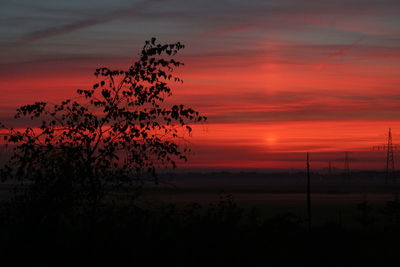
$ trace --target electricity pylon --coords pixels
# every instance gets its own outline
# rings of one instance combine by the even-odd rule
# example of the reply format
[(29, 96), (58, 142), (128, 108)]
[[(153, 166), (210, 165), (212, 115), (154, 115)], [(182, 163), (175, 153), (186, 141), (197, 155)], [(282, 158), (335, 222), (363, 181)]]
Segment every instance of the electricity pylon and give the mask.
[(393, 180), (394, 182), (395, 178), (395, 169), (393, 147), (392, 137), (391, 132), (391, 128), (389, 128), (388, 136), (387, 153), (386, 172), (385, 182), (387, 185), (389, 177), (391, 177)]
[(386, 150), (386, 167), (385, 184), (388, 184), (388, 182), (391, 177), (394, 183), (396, 178), (395, 165), (394, 154), (394, 150), (396, 150), (400, 147), (397, 145), (393, 145), (392, 135), (391, 132), (391, 127), (390, 129), (389, 127), (387, 144), (382, 146), (376, 146), (372, 148), (375, 150)]
[(306, 165), (307, 173), (307, 185), (306, 189), (307, 205), (307, 216), (308, 230), (311, 231), (311, 200), (310, 181), (310, 166), (309, 153), (307, 152), (306, 156), (307, 161)]

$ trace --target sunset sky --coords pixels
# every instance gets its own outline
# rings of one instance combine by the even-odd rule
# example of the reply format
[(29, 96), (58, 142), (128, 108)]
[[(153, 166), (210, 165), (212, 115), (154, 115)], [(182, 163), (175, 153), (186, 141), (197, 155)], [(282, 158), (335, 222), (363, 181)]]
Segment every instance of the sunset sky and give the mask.
[(162, 43), (180, 41), (187, 46), (178, 57), (186, 64), (178, 71), (185, 83), (172, 85), (174, 95), (170, 100), (194, 107), (208, 117), (208, 123), (197, 125), (191, 139), (193, 153), (184, 168), (261, 169), (304, 169), (305, 152), (311, 152), (312, 168), (326, 168), (329, 160), (335, 168), (343, 168), (344, 151), (350, 151), (351, 169), (382, 169), (385, 165), (385, 153), (372, 151), (372, 147), (386, 143), (388, 127), (392, 128), (394, 144), (400, 141), (400, 0), (270, 0), (222, 1), (154, 0), (2, 0), (0, 11), (0, 120), (12, 125), (10, 118), (18, 106), (36, 101), (56, 102), (74, 96), (76, 89), (88, 87), (96, 80), (92, 74), (95, 68), (105, 66), (125, 69), (135, 59), (145, 40), (155, 37)]

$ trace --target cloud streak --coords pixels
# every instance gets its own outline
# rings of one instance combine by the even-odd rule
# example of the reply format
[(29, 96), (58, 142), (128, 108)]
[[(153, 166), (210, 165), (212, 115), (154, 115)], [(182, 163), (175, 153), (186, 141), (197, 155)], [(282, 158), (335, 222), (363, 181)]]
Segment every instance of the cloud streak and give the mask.
[(355, 41), (349, 45), (343, 47), (343, 48), (327, 57), (320, 62), (317, 66), (318, 71), (319, 70), (321, 69), (327, 64), (334, 59), (340, 57), (345, 56), (348, 52), (359, 44), (364, 38), (363, 36), (362, 36)]
[(29, 33), (22, 37), (14, 45), (18, 46), (25, 45), (43, 39), (50, 38), (55, 36), (67, 34), (75, 31), (87, 28), (93, 26), (110, 22), (114, 20), (119, 19), (126, 17), (131, 17), (135, 15), (140, 14), (142, 9), (150, 2), (157, 2), (157, 0), (145, 0), (141, 2), (136, 4), (129, 7), (122, 8), (108, 13), (102, 14), (97, 15), (92, 17), (65, 25), (55, 27), (51, 27), (39, 30)]

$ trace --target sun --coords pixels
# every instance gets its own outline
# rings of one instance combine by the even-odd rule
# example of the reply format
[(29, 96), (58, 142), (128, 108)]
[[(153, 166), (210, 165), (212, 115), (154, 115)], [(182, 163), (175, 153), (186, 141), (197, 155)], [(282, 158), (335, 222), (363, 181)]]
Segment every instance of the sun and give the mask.
[(269, 135), (266, 137), (266, 141), (268, 145), (272, 145), (276, 144), (277, 140), (277, 137), (274, 135)]

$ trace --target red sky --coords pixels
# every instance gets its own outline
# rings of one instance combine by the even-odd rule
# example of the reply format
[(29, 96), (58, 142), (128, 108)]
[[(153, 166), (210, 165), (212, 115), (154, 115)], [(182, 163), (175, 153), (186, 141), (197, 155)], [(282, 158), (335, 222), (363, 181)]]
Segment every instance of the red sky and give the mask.
[(305, 1), (300, 0), (264, 1), (184, 1), (179, 0), (159, 1), (155, 0), (141, 1), (56, 1), (42, 0), (29, 3), (6, 0), (1, 9), (0, 40), (0, 121), (12, 123), (9, 118), (17, 106), (36, 101), (55, 102), (73, 96), (76, 89), (90, 86), (94, 81), (93, 70), (100, 66), (127, 68), (146, 39), (155, 36), (162, 42), (180, 41), (187, 46), (178, 58), (186, 63), (179, 72), (184, 81), (183, 85), (173, 85), (174, 91), (173, 101), (190, 105), (207, 115), (209, 120), (206, 124), (196, 126), (192, 139), (193, 153), (186, 168), (196, 167), (241, 168), (304, 168), (305, 151), (311, 152), (312, 166), (324, 169), (330, 160), (336, 168), (343, 168), (344, 151), (350, 151), (351, 168), (384, 168), (385, 153), (371, 151), (371, 146), (385, 144), (388, 128), (392, 127), (394, 144), (400, 137), (400, 2), (391, 0)]

